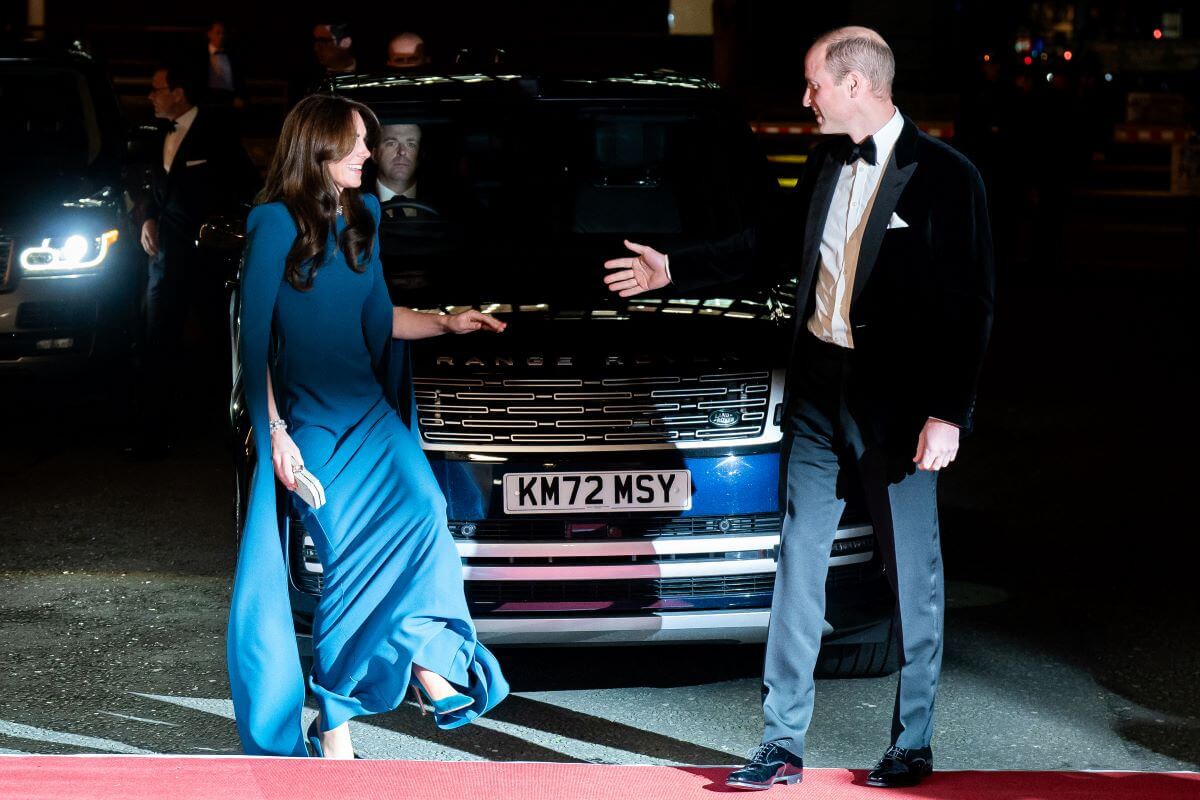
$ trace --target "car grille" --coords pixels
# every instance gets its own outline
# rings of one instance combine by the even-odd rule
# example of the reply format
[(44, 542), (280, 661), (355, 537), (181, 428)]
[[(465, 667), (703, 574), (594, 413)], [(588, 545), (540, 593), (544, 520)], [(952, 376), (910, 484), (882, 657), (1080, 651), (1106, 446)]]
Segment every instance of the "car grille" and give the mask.
[(465, 584), (466, 596), (469, 604), (593, 602), (648, 603), (656, 600), (689, 597), (723, 597), (772, 593), (775, 580), (774, 573), (731, 576), (637, 580), (532, 581), (526, 582), (488, 581), (470, 581)]
[(13, 241), (10, 237), (0, 237), (0, 291), (7, 289), (13, 272), (14, 253), (15, 249)]
[(614, 377), (591, 380), (580, 378), (552, 378), (418, 377), (414, 379), (420, 429), (426, 443), (505, 447), (573, 446), (669, 444), (676, 445), (758, 438), (766, 431), (771, 393), (770, 371), (745, 372), (643, 377)]
[(578, 520), (483, 520), (475, 522), (451, 521), (448, 526), (455, 538), (478, 541), (533, 540), (553, 541), (558, 540), (586, 541), (671, 536), (735, 534), (777, 534), (780, 530), (782, 516), (776, 512), (734, 516), (707, 516), (685, 517), (658, 515), (606, 515), (603, 520), (582, 521)]

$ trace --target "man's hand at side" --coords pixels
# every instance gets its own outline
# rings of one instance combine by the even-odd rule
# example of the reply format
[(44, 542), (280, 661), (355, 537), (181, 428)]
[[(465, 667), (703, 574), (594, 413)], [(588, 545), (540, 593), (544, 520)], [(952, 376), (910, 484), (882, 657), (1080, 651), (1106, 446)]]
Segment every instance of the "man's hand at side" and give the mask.
[(154, 219), (147, 219), (143, 224), (141, 234), (141, 244), (147, 255), (153, 257), (158, 254), (159, 246), (157, 221)]
[(665, 255), (648, 246), (642, 245), (625, 240), (624, 245), (637, 256), (614, 259), (605, 262), (605, 268), (613, 271), (604, 278), (610, 290), (617, 293), (622, 297), (627, 297), (667, 286), (671, 282), (668, 274)]
[(959, 447), (960, 431), (958, 426), (933, 418), (928, 418), (920, 433), (916, 453), (913, 459), (919, 469), (929, 471), (939, 471), (954, 461)]

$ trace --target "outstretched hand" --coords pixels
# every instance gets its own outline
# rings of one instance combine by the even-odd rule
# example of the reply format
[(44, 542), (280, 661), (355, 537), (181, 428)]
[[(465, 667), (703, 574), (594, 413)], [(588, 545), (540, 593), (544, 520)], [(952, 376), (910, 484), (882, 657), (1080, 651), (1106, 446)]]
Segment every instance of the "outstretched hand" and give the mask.
[(449, 332), (460, 334), (486, 329), (496, 333), (501, 333), (506, 329), (507, 324), (488, 314), (473, 309), (460, 313), (451, 315), (447, 318), (446, 327)]
[(605, 268), (614, 271), (604, 277), (610, 291), (618, 293), (622, 297), (627, 297), (667, 286), (670, 282), (666, 265), (666, 256), (650, 247), (625, 240), (624, 245), (637, 256), (614, 259), (605, 262)]

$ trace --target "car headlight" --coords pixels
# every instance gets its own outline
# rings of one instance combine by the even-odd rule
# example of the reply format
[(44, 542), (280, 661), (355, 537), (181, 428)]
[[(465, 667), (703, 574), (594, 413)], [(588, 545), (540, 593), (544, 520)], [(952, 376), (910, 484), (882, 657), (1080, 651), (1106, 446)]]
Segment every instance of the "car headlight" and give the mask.
[(62, 273), (83, 272), (93, 270), (102, 264), (119, 235), (118, 230), (112, 229), (94, 237), (78, 234), (43, 239), (41, 245), (28, 247), (21, 251), (19, 258), (22, 268), (29, 273)]

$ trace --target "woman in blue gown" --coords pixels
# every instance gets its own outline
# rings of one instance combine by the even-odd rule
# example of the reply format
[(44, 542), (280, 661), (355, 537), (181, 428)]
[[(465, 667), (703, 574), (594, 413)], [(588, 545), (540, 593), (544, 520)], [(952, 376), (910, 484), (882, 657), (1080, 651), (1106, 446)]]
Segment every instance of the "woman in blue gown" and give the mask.
[[(300, 720), (306, 692), (294, 639), (276, 502), (276, 480), (288, 490), (296, 489), (294, 471), (304, 466), (324, 486), (327, 502), (316, 510), (289, 494), (311, 534), (324, 568), (324, 590), (313, 624), (314, 665), (306, 681), (320, 712), (307, 737), (315, 752), (330, 757), (352, 757), (348, 719), (396, 709), (412, 683), (434, 704), (434, 721), (444, 729), (466, 724), (501, 701), (509, 690), (493, 655), (479, 643), (465, 603), (460, 560), (446, 525), (445, 501), (415, 436), (388, 400), (396, 365), (404, 364), (404, 340), (484, 329), (501, 332), (505, 325), (475, 310), (456, 315), (425, 314), (391, 305), (381, 265), (377, 231), (380, 215), (378, 199), (359, 191), (369, 131), (379, 130), (370, 109), (342, 98), (312, 95), (296, 106), (285, 122), (260, 204), (249, 215), (241, 287), (239, 354), (256, 456), (231, 605), (226, 647), (236, 720), (246, 753), (302, 756), (308, 753)], [(391, 395), (397, 405), (411, 405), (410, 387)]]

